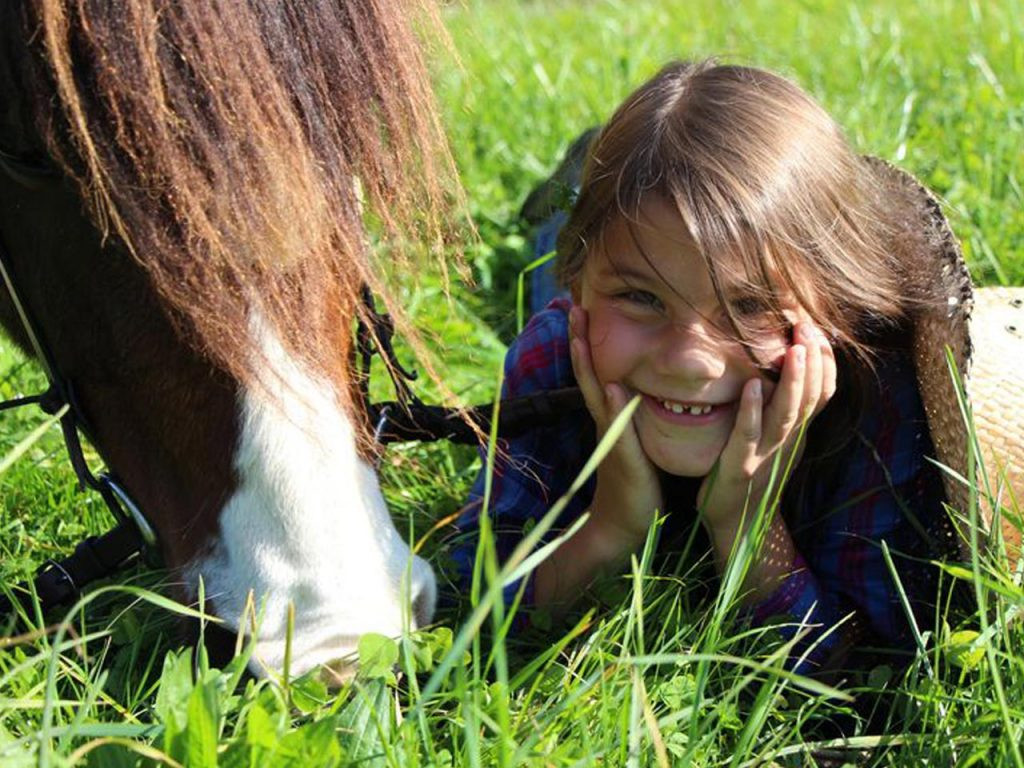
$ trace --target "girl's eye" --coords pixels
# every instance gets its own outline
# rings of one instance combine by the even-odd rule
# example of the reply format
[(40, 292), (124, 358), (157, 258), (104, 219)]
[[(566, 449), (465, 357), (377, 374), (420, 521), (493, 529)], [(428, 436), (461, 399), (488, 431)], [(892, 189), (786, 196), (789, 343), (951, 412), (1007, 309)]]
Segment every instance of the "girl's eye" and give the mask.
[(751, 296), (737, 298), (730, 302), (730, 308), (735, 314), (746, 318), (750, 318), (769, 313), (770, 309), (764, 300)]
[(620, 300), (634, 306), (660, 311), (665, 307), (659, 298), (648, 291), (633, 289), (620, 292), (616, 297)]

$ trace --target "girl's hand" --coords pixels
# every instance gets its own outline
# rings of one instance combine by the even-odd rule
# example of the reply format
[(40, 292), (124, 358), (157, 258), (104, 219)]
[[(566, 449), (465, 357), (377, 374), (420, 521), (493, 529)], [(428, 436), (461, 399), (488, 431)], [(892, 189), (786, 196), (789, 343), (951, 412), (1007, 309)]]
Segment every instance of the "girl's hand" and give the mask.
[(823, 409), (836, 390), (836, 364), (833, 350), (823, 333), (807, 320), (801, 320), (794, 329), (795, 344), (785, 351), (780, 379), (767, 405), (763, 405), (762, 382), (759, 378), (747, 381), (743, 389), (733, 430), (718, 460), (717, 472), (705, 478), (698, 495), (698, 505), (703, 511), (704, 522), (714, 540), (723, 544), (737, 537), (749, 491), (750, 506), (745, 524), (749, 524), (752, 512), (766, 489), (776, 453), (782, 451), (783, 467), (793, 450), (804, 420), (813, 418)]
[[(597, 485), (591, 511), (591, 521), (605, 529), (609, 536), (621, 540), (623, 551), (632, 550), (644, 538), (657, 510), (664, 508), (658, 472), (642, 450), (634, 425), (629, 423), (597, 470)], [(614, 419), (629, 402), (629, 394), (620, 383), (608, 383), (602, 387), (594, 372), (588, 338), (588, 320), (586, 311), (575, 305), (570, 310), (570, 335), (571, 359), (576, 380), (596, 426), (599, 441)]]

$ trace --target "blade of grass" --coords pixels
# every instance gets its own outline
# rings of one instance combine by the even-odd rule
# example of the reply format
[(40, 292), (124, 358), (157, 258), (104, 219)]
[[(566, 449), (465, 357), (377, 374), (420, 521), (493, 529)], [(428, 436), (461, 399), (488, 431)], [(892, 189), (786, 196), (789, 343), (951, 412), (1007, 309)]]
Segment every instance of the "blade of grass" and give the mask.
[(436, 693), (444, 677), (464, 651), (490, 611), (495, 601), (501, 599), (502, 585), (509, 574), (516, 570), (521, 562), (529, 555), (558, 518), (570, 499), (575, 495), (594, 472), (629, 422), (640, 401), (636, 396), (617, 416), (567, 491), (551, 508), (546, 514), (517, 545), (505, 564), (500, 569), (475, 608), (458, 633), (451, 649), (423, 688), (423, 700), (429, 699)]

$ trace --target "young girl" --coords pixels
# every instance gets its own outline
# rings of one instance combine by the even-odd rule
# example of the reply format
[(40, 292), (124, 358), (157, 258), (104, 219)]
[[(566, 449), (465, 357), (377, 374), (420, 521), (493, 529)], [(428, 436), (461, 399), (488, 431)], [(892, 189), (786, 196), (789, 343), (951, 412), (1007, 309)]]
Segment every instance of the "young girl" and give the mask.
[[(573, 499), (558, 524), (563, 528), (587, 510), (587, 522), (536, 569), (528, 584), (507, 588), (508, 600), (523, 586), (525, 604), (563, 611), (600, 575), (617, 572), (639, 550), (656, 515), (667, 514), (660, 546), (669, 548), (698, 523), (706, 534), (719, 573), (752, 520), (779, 452), (798, 459), (741, 590), (755, 622), (785, 616), (784, 633), (805, 632), (799, 648), (811, 650), (800, 671), (837, 666), (855, 644), (910, 648), (909, 621), (883, 557), (882, 540), (896, 554), (902, 584), (923, 622), (935, 596), (935, 571), (923, 561), (948, 553), (941, 477), (927, 459), (932, 447), (909, 353), (911, 317), (930, 298), (910, 288), (906, 261), (908, 233), (920, 227), (894, 208), (874, 164), (853, 153), (833, 120), (792, 82), (763, 70), (706, 63), (672, 63), (628, 98), (590, 146), (578, 200), (558, 239), (557, 274), (571, 294), (537, 313), (507, 353), (503, 398), (578, 385), (587, 407), (507, 443), (496, 464), (489, 508), (500, 557), (507, 557), (528, 526), (564, 493), (613, 419), (634, 397), (641, 399), (631, 421), (586, 488)], [(483, 494), (482, 472), (459, 522), (464, 531), (476, 532)], [(455, 555), (462, 576), (468, 580), (477, 546), (470, 535)]]

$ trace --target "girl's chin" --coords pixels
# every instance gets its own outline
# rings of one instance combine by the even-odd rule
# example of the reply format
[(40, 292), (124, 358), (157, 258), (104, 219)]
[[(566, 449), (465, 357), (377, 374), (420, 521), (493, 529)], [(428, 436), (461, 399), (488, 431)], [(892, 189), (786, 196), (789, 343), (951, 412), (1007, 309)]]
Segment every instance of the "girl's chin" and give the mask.
[(700, 478), (708, 475), (724, 448), (731, 431), (731, 423), (713, 424), (699, 430), (687, 430), (682, 434), (667, 434), (655, 424), (643, 419), (637, 419), (636, 425), (641, 446), (649, 459), (656, 467), (667, 474), (682, 477)]
[(671, 462), (661, 462), (652, 460), (656, 467), (667, 474), (676, 477), (701, 478), (705, 477), (710, 473), (714, 463), (713, 461), (705, 464), (689, 462), (685, 463)]
[(652, 463), (660, 470), (670, 475), (681, 477), (700, 478), (708, 475), (720, 455), (721, 449), (704, 451), (691, 449), (684, 452), (677, 450), (664, 450), (668, 447), (656, 444), (650, 445), (641, 438), (641, 444)]

